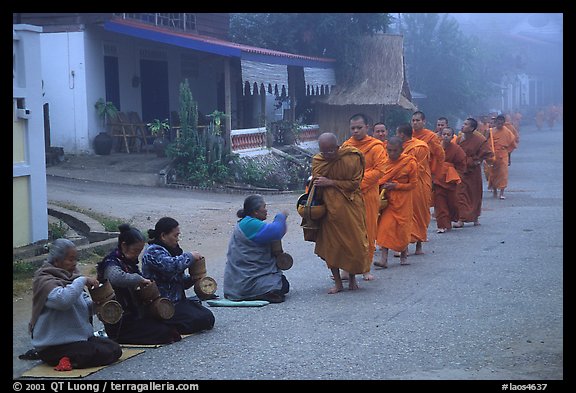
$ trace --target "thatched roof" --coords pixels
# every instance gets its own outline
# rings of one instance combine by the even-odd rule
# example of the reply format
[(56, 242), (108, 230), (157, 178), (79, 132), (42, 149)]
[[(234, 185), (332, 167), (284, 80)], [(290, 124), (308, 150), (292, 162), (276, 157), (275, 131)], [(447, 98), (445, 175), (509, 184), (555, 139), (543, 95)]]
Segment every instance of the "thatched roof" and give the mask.
[(405, 73), (403, 46), (403, 36), (380, 34), (362, 39), (360, 55), (357, 61), (358, 68), (348, 84), (335, 86), (327, 97), (317, 100), (318, 103), (332, 105), (396, 105), (411, 110), (417, 109), (411, 101), (411, 96)]

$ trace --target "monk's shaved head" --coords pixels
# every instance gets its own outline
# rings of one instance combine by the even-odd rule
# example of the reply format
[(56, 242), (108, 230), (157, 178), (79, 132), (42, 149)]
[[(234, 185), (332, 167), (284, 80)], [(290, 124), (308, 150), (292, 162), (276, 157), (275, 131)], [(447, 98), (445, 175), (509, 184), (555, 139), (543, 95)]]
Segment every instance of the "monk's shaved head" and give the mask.
[(393, 161), (396, 161), (400, 156), (403, 150), (403, 141), (400, 137), (396, 136), (392, 136), (388, 141), (388, 143), (386, 147), (389, 158)]
[(390, 144), (402, 147), (403, 141), (400, 137), (396, 136), (392, 136), (388, 141), (388, 144)]
[(338, 141), (337, 137), (334, 133), (326, 132), (320, 135), (318, 139), (318, 143), (329, 144), (331, 144), (335, 146), (338, 145)]
[(325, 159), (331, 160), (337, 157), (337, 153), (339, 148), (338, 144), (338, 140), (335, 134), (327, 132), (320, 135), (318, 139), (318, 145), (320, 152)]

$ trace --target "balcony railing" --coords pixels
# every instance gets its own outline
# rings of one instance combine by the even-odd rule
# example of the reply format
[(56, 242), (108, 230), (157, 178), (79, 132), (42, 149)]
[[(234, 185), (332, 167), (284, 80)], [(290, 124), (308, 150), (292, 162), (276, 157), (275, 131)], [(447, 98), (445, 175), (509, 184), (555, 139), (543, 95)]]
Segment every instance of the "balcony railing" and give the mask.
[(135, 20), (153, 25), (165, 27), (177, 30), (192, 32), (196, 32), (196, 14), (192, 13), (114, 13), (115, 16), (124, 19), (128, 19)]

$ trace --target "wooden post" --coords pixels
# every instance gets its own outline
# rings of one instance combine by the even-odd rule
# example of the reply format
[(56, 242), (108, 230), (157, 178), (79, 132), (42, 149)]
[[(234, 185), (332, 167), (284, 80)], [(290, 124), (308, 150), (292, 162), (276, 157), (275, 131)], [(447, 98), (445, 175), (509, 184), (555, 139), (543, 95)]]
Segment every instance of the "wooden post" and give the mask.
[(231, 130), (232, 126), (231, 117), (232, 113), (231, 96), (231, 85), (230, 64), (231, 58), (225, 58), (224, 67), (225, 108), (225, 112), (227, 116), (225, 118), (225, 125), (223, 134), (224, 142), (224, 153), (228, 154), (232, 151), (231, 147), (232, 143), (231, 138)]

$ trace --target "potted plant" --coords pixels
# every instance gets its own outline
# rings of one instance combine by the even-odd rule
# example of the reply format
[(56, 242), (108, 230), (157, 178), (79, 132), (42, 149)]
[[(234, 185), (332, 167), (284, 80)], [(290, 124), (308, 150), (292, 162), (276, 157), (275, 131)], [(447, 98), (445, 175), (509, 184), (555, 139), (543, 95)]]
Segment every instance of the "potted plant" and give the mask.
[(93, 145), (95, 153), (99, 155), (109, 155), (112, 149), (113, 143), (113, 138), (106, 131), (106, 124), (108, 119), (117, 115), (119, 111), (113, 103), (100, 98), (95, 104), (96, 111), (98, 116), (102, 119), (102, 131), (94, 138)]
[(153, 121), (147, 124), (148, 129), (155, 138), (153, 144), (155, 150), (158, 157), (165, 157), (166, 155), (165, 149), (168, 141), (165, 137), (166, 132), (171, 128), (167, 119), (161, 121), (158, 119), (154, 119)]

